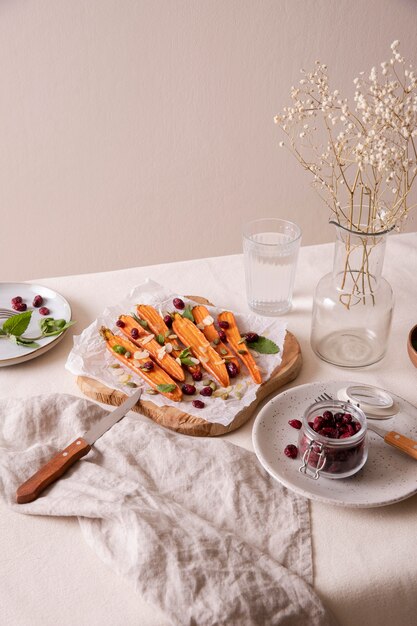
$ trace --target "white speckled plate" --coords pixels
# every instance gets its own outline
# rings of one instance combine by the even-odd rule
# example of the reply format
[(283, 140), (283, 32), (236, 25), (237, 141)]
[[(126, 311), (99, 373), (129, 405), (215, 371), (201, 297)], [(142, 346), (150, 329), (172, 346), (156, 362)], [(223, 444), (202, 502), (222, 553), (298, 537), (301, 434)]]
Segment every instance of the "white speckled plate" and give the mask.
[[(297, 444), (298, 432), (288, 424), (288, 419), (301, 418), (305, 410), (321, 394), (326, 392), (336, 399), (339, 388), (360, 383), (356, 382), (336, 381), (338, 382), (305, 384), (288, 390), (273, 398), (260, 412), (255, 421), (252, 435), (255, 452), (261, 464), (272, 476), (288, 488), (307, 498), (325, 503), (348, 507), (376, 507), (388, 505), (405, 499), (417, 493), (417, 461), (385, 443), (381, 437), (369, 431), (369, 455), (365, 466), (354, 476), (344, 479), (328, 479), (321, 477), (316, 481), (298, 471), (301, 464), (300, 458), (293, 460), (284, 455), (284, 447), (290, 443)], [(374, 424), (388, 431), (395, 430), (409, 437), (417, 440), (417, 408), (390, 391), (389, 392), (400, 407), (398, 414), (379, 423), (375, 419), (370, 425)]]
[[(69, 304), (63, 296), (49, 288), (39, 285), (28, 283), (0, 283), (0, 308), (11, 309), (11, 298), (21, 296), (27, 305), (27, 310), (33, 310), (31, 321), (28, 328), (23, 336), (33, 337), (40, 334), (39, 321), (42, 317), (39, 313), (39, 309), (33, 307), (32, 303), (34, 296), (38, 294), (42, 296), (44, 300), (44, 304), (50, 311), (50, 317), (57, 319), (71, 320), (71, 309)], [(60, 335), (41, 339), (37, 341), (39, 348), (29, 348), (17, 345), (4, 338), (0, 338), (0, 367), (18, 364), (37, 357), (54, 347), (64, 337), (66, 330)], [(1, 327), (5, 320), (2, 318), (0, 322)]]

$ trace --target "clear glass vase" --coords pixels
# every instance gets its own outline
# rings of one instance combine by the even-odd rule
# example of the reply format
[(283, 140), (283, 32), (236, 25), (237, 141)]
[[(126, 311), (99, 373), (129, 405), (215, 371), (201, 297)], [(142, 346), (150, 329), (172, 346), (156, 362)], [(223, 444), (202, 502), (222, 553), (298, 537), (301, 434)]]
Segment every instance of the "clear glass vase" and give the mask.
[(392, 288), (381, 275), (388, 231), (370, 233), (354, 230), (342, 224), (332, 222), (336, 228), (336, 236), (333, 272), (326, 275), (319, 281), (315, 291), (312, 316), (311, 345), (315, 353), (322, 359), (337, 366), (353, 368), (366, 366), (381, 360), (386, 353), (394, 303)]

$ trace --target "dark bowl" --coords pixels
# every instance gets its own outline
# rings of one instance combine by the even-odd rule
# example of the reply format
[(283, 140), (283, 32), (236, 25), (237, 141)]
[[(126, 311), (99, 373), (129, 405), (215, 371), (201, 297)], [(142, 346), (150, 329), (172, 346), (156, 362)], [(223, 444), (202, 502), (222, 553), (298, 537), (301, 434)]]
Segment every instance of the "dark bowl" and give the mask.
[(407, 348), (410, 359), (414, 366), (417, 367), (417, 324), (410, 331), (408, 337)]

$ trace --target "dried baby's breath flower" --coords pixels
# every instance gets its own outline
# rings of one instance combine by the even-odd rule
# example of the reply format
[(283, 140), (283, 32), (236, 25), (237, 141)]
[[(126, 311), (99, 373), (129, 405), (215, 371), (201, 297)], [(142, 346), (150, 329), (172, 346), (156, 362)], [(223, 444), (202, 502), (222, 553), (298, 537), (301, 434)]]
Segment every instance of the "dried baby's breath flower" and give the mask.
[(335, 90), (330, 88), (326, 66), (318, 60), (310, 73), (301, 69), (302, 77), (298, 85), (290, 88), (291, 102), (274, 120), (289, 138), (285, 144), (313, 178), (313, 185), (327, 203), (336, 221), (363, 233), (373, 233), (399, 226), (413, 207), (408, 205), (408, 198), (417, 174), (417, 75), (411, 64), (407, 64), (399, 52), (399, 40), (391, 44), (391, 58), (368, 72), (361, 71), (354, 80), (355, 90), (353, 107)]

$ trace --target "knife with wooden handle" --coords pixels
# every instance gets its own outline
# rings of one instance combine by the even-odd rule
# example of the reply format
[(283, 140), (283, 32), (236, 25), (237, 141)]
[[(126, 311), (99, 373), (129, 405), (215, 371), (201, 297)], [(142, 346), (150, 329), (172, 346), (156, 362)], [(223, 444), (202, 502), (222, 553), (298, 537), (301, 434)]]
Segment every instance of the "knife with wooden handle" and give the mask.
[(417, 441), (411, 439), (401, 434), (394, 431), (389, 432), (379, 428), (373, 425), (373, 423), (371, 427), (368, 422), (368, 430), (374, 432), (384, 439), (385, 443), (386, 443), (400, 450), (406, 454), (417, 460)]
[(30, 502), (36, 499), (49, 485), (57, 480), (77, 461), (88, 453), (95, 442), (108, 430), (116, 423), (125, 416), (128, 411), (136, 405), (140, 398), (143, 389), (138, 389), (135, 393), (130, 396), (116, 409), (108, 413), (90, 428), (84, 435), (79, 437), (53, 457), (25, 482), (17, 489), (16, 496), (17, 503), (21, 504)]

